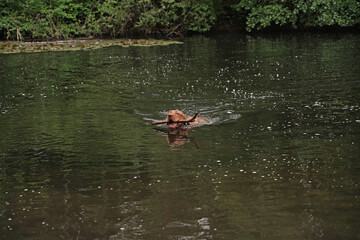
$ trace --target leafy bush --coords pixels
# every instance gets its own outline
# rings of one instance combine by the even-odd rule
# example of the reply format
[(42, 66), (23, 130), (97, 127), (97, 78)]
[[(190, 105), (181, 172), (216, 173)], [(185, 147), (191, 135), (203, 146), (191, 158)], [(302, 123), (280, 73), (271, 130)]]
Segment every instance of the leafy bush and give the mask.
[(245, 26), (248, 31), (257, 30), (277, 26), (296, 28), (301, 27), (312, 27), (335, 26), (347, 27), (360, 25), (360, 2), (356, 0), (227, 0), (0, 0), (0, 38), (21, 40), (25, 37), (35, 39), (64, 39), (81, 36), (108, 36), (112, 37), (133, 35), (158, 36), (180, 36), (188, 32), (206, 32), (224, 23), (236, 24), (241, 27)]
[(257, 29), (257, 30), (274, 25), (282, 26), (285, 25), (295, 28), (300, 27), (312, 27), (335, 26), (339, 26), (346, 27), (358, 25), (360, 24), (360, 3), (356, 0), (266, 0), (262, 1), (250, 0), (240, 0), (238, 3), (233, 5), (234, 9), (246, 15), (247, 30)]

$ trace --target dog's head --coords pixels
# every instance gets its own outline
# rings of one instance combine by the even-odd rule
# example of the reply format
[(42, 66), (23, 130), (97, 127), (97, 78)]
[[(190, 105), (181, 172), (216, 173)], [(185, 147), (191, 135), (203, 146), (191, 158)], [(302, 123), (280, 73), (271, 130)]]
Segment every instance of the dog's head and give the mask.
[(168, 113), (166, 120), (168, 122), (169, 128), (174, 129), (178, 128), (179, 126), (184, 125), (181, 123), (176, 123), (180, 120), (185, 120), (187, 118), (184, 114), (184, 113), (178, 110), (170, 110)]

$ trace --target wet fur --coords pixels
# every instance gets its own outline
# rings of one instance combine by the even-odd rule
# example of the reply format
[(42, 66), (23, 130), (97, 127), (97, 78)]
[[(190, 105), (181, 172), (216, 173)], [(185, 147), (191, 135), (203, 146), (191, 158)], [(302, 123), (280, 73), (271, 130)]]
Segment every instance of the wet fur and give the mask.
[(191, 125), (202, 124), (206, 123), (206, 120), (203, 118), (198, 116), (195, 120), (196, 121), (183, 124), (185, 123), (175, 123), (181, 120), (185, 120), (192, 116), (189, 116), (185, 115), (182, 111), (178, 110), (170, 110), (167, 115), (166, 121), (168, 122), (169, 128), (174, 129), (178, 128), (185, 125)]

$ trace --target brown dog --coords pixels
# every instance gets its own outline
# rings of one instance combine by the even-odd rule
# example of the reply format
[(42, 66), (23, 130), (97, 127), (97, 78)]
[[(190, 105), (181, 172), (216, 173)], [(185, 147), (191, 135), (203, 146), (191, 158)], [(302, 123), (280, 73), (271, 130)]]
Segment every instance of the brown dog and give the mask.
[(168, 113), (166, 120), (167, 123), (170, 129), (175, 129), (181, 126), (185, 125), (189, 125), (202, 124), (206, 123), (206, 119), (205, 119), (201, 117), (196, 117), (194, 121), (189, 122), (185, 123), (179, 123), (178, 121), (189, 119), (192, 116), (187, 116), (182, 112), (178, 110), (170, 110)]

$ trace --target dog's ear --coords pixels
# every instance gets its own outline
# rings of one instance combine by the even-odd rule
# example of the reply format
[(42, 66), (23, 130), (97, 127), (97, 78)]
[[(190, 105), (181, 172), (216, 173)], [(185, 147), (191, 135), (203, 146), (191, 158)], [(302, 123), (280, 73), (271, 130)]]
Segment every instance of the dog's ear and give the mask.
[(186, 119), (186, 117), (184, 113), (178, 110), (177, 109), (177, 113), (182, 120), (185, 119)]

